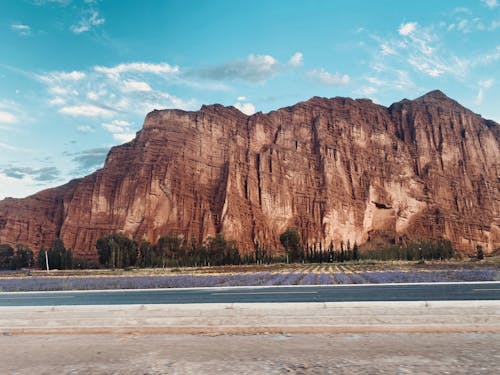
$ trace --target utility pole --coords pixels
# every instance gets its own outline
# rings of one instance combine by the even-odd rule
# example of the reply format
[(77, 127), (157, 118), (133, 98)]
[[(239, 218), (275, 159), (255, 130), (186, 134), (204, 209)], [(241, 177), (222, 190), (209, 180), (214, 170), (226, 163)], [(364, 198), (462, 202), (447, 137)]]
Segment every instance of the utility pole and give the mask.
[(49, 251), (45, 250), (45, 254), (46, 266), (47, 273), (49, 273), (49, 269), (48, 256), (48, 252)]

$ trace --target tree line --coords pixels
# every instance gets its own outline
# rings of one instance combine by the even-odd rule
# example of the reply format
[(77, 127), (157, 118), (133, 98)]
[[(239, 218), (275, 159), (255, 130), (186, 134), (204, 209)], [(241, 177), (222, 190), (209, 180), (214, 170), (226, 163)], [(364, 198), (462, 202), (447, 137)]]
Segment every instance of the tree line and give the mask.
[[(257, 241), (252, 252), (240, 252), (235, 241), (225, 239), (221, 233), (201, 243), (192, 238), (187, 240), (181, 236), (173, 234), (161, 237), (154, 244), (144, 240), (137, 242), (120, 233), (105, 235), (96, 241), (99, 266), (109, 268), (141, 267), (145, 268), (218, 266), (225, 265), (287, 263), (332, 263), (363, 260), (440, 260), (452, 258), (454, 253), (450, 240), (441, 239), (434, 240), (428, 239), (415, 241), (402, 245), (394, 245), (361, 252), (356, 242), (352, 246), (349, 240), (345, 244), (342, 240), (335, 248), (333, 241), (327, 247), (320, 243), (309, 243), (303, 244), (299, 232), (293, 227), (280, 234), (281, 252), (266, 247)], [(29, 268), (35, 265), (40, 269), (45, 269), (48, 263), (49, 269), (93, 268), (98, 266), (84, 259), (74, 259), (71, 249), (66, 248), (61, 238), (56, 238), (50, 248), (43, 248), (39, 251), (35, 261), (32, 250), (22, 245), (17, 245), (15, 250), (11, 245), (0, 244), (0, 270)]]
[(28, 247), (18, 244), (15, 249), (11, 245), (5, 244), (0, 244), (0, 270), (14, 270), (24, 268), (29, 268), (33, 266), (33, 251)]
[(209, 237), (204, 243), (200, 243), (193, 238), (189, 240), (174, 234), (162, 237), (154, 244), (144, 240), (138, 243), (122, 234), (117, 233), (105, 236), (99, 239), (96, 244), (100, 264), (107, 268), (143, 267), (148, 268), (168, 267), (213, 266), (247, 264), (294, 263), (330, 263), (366, 260), (441, 260), (452, 258), (454, 253), (450, 240), (440, 239), (434, 240), (428, 239), (415, 241), (404, 245), (394, 246), (361, 252), (356, 242), (352, 246), (349, 240), (345, 242), (341, 241), (336, 248), (332, 242), (325, 248), (322, 243), (303, 244), (299, 232), (294, 228), (289, 228), (279, 236), (284, 252), (280, 252), (263, 246), (260, 242), (255, 242), (253, 252), (241, 253), (237, 247), (236, 242), (231, 240), (226, 240), (222, 234), (218, 234), (214, 237)]
[(209, 238), (203, 243), (199, 243), (193, 238), (188, 241), (177, 235), (171, 235), (160, 237), (155, 245), (143, 239), (140, 244), (118, 232), (98, 239), (96, 245), (99, 263), (107, 268), (125, 268), (134, 266), (147, 268), (170, 267), (207, 266), (232, 265), (245, 263), (245, 259), (241, 257), (235, 241), (227, 241), (221, 233)]

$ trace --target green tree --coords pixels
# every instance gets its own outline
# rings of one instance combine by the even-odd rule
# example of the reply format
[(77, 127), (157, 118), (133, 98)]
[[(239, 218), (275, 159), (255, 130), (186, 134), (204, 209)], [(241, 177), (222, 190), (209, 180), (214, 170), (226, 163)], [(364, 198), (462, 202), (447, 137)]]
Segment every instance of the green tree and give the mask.
[(139, 262), (141, 267), (153, 267), (154, 261), (153, 263), (154, 257), (153, 247), (150, 242), (144, 239), (143, 239), (139, 247), (139, 256), (140, 262)]
[(179, 260), (182, 256), (182, 238), (177, 235), (172, 234), (167, 236), (162, 237), (158, 240), (157, 245), (162, 258), (162, 267), (165, 267), (167, 260), (170, 266), (174, 264), (178, 265)]
[(284, 232), (280, 235), (280, 241), (284, 248), (286, 252), (287, 262), (297, 262), (302, 260), (303, 256), (303, 251), (300, 234), (298, 233), (297, 229), (293, 228), (289, 228)]
[(14, 251), (13, 247), (7, 244), (0, 244), (0, 269), (2, 270), (6, 270), (11, 269), (13, 268), (14, 256)]
[(358, 242), (354, 242), (352, 253), (352, 259), (357, 261), (358, 260), (360, 259), (359, 249), (357, 243)]
[(47, 255), (49, 265), (49, 269), (71, 269), (73, 266), (73, 258), (71, 249), (66, 249), (63, 240), (59, 238), (56, 238), (53, 243), (51, 249), (46, 249), (42, 248), (39, 252), (37, 258), (37, 266), (42, 269), (46, 269), (46, 265), (45, 252)]
[(16, 251), (15, 255), (13, 259), (13, 264), (12, 268), (14, 269), (27, 268), (31, 268), (33, 265), (33, 251), (28, 247), (21, 244), (17, 244), (16, 247)]
[(479, 260), (483, 260), (484, 258), (484, 254), (483, 247), (481, 245), (477, 245), (476, 248), (477, 259)]
[(117, 233), (99, 238), (96, 243), (96, 247), (98, 252), (99, 262), (101, 264), (108, 268), (126, 268), (135, 265), (137, 260), (137, 246), (136, 242), (120, 233)]
[(220, 265), (224, 264), (224, 256), (227, 245), (227, 243), (222, 233), (218, 233), (214, 238), (208, 238), (206, 245), (206, 251), (207, 255), (208, 265)]

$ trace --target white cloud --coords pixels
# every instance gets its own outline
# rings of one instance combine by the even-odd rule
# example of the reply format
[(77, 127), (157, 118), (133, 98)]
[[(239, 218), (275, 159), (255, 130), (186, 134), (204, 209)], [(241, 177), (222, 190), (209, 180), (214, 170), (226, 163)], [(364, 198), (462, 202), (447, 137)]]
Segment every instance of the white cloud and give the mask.
[(441, 63), (438, 62), (434, 59), (428, 59), (417, 55), (409, 57), (408, 61), (414, 68), (432, 77), (437, 77), (447, 71), (447, 67)]
[[(102, 128), (112, 133), (118, 132), (131, 134), (136, 131), (136, 125), (125, 121), (138, 115), (143, 116), (154, 109), (177, 108), (188, 110), (196, 109), (200, 105), (193, 100), (183, 99), (152, 87), (151, 83), (160, 88), (169, 85), (167, 81), (155, 79), (157, 75), (179, 71), (177, 67), (173, 67), (166, 63), (155, 64), (145, 63), (126, 63), (108, 67), (95, 67), (88, 71), (49, 72), (36, 78), (46, 86), (49, 95), (47, 100), (60, 114), (83, 118), (102, 118), (107, 120)], [(81, 132), (89, 132), (88, 128), (76, 128)], [(120, 120), (115, 119), (119, 115), (124, 117)]]
[(0, 173), (0, 200), (1, 200), (7, 197), (22, 198), (41, 190), (40, 189), (40, 184), (35, 182), (28, 177), (23, 179), (12, 178)]
[(49, 93), (53, 94), (54, 95), (59, 95), (64, 96), (69, 94), (67, 93), (69, 93), (67, 89), (59, 86), (51, 86), (53, 87), (49, 87)]
[(415, 22), (411, 22), (400, 25), (399, 31), (398, 29), (400, 35), (405, 36), (407, 36), (414, 32), (417, 26), (417, 23)]
[(52, 3), (58, 4), (64, 6), (65, 6), (71, 3), (72, 0), (33, 0), (33, 4), (38, 5), (36, 6), (41, 6)]
[(476, 97), (474, 101), (477, 105), (481, 105), (483, 101), (484, 97), (484, 88), (480, 87), (476, 96)]
[(385, 55), (392, 55), (396, 54), (395, 50), (390, 46), (386, 43), (382, 43), (380, 46), (382, 54)]
[[(51, 86), (57, 86), (66, 85), (72, 81), (79, 81), (85, 78), (86, 76), (85, 72), (77, 71), (66, 72), (62, 71), (55, 71), (42, 75), (36, 76), (37, 79)], [(61, 90), (65, 90), (62, 87)]]
[(380, 90), (390, 91), (399, 90), (401, 91), (416, 90), (417, 87), (410, 77), (407, 71), (382, 64), (377, 64), (372, 67), (376, 75), (363, 78), (370, 84), (364, 87), (368, 90), (368, 92), (363, 93), (363, 87), (359, 92), (365, 95), (370, 95), (369, 91), (370, 91), (374, 91), (369, 88), (377, 89), (377, 93)]
[(113, 78), (118, 78), (120, 74), (133, 72), (140, 73), (148, 73), (160, 75), (164, 74), (179, 73), (179, 66), (172, 66), (167, 63), (154, 64), (141, 62), (136, 62), (134, 63), (126, 63), (117, 65), (113, 67), (96, 66), (94, 69), (96, 72), (103, 73)]
[(385, 82), (375, 77), (367, 77), (366, 80), (372, 84), (378, 86), (382, 86), (384, 83)]
[(494, 79), (488, 79), (484, 80), (480, 80), (478, 83), (478, 87), (479, 86), (477, 95), (475, 99), (475, 103), (478, 105), (481, 105), (484, 99), (484, 95), (486, 90), (492, 87), (494, 83)]
[(497, 0), (481, 0), (482, 3), (489, 8), (492, 9), (498, 6), (498, 4)]
[(251, 115), (255, 113), (256, 112), (255, 107), (252, 103), (237, 103), (233, 106), (242, 112), (247, 115)]
[(375, 87), (369, 86), (365, 86), (358, 90), (358, 91), (360, 94), (366, 96), (370, 96), (374, 94), (378, 91)]
[(12, 146), (8, 144), (1, 142), (0, 143), (0, 148), (2, 148), (9, 151), (19, 151), (20, 149), (14, 146)]
[(49, 104), (53, 106), (62, 106), (66, 104), (66, 100), (60, 97), (56, 97), (50, 100), (49, 99)]
[(490, 64), (500, 59), (500, 45), (498, 45), (493, 51), (477, 56), (469, 62), (472, 67), (489, 65)]
[(100, 98), (99, 97), (98, 93), (97, 93), (93, 91), (89, 91), (87, 94), (87, 97), (89, 100), (96, 101)]
[(350, 82), (350, 78), (347, 74), (342, 75), (338, 73), (332, 74), (322, 68), (320, 69), (316, 69), (310, 70), (307, 74), (308, 77), (317, 81), (325, 85), (334, 86), (346, 85)]
[(492, 87), (494, 83), (494, 79), (486, 79), (488, 80), (483, 80), (479, 81), (479, 86), (485, 88), (490, 88)]
[(85, 78), (86, 74), (82, 72), (78, 71), (73, 71), (69, 72), (59, 72), (58, 77), (62, 80), (72, 80), (76, 81)]
[(81, 125), (77, 127), (77, 131), (81, 133), (90, 133), (95, 131), (95, 128), (91, 126), (87, 125)]
[(110, 117), (115, 113), (111, 110), (107, 109), (93, 105), (77, 105), (73, 106), (69, 106), (61, 108), (58, 112), (64, 114), (72, 116), (100, 117)]
[(134, 139), (135, 137), (135, 133), (115, 133), (117, 134), (113, 134), (113, 138), (118, 141), (123, 142), (128, 142)]
[(493, 31), (500, 27), (500, 20), (493, 20), (488, 28), (489, 31)]
[[(391, 69), (395, 71), (400, 70), (406, 70), (408, 65), (412, 67), (418, 72), (434, 78), (447, 74), (460, 79), (464, 78), (469, 67), (469, 61), (463, 58), (459, 58), (444, 48), (436, 32), (436, 27), (432, 26), (426, 27), (419, 26), (416, 22), (409, 22), (401, 25), (398, 31), (400, 36), (382, 41), (380, 37), (376, 36), (370, 37), (380, 43), (381, 52), (375, 56), (376, 63), (372, 65), (374, 71), (377, 72), (376, 76), (386, 75)], [(384, 66), (383, 69), (377, 70), (377, 66)], [(466, 27), (466, 24), (462, 23), (460, 27)], [(384, 77), (384, 81), (391, 78)]]
[(203, 78), (215, 80), (235, 80), (246, 81), (254, 83), (262, 82), (270, 78), (284, 68), (273, 56), (267, 55), (257, 55), (251, 54), (244, 60), (238, 60), (232, 61), (219, 65), (200, 69), (192, 72), (193, 74)]
[(303, 65), (303, 55), (301, 52), (297, 52), (289, 59), (288, 63), (290, 66), (297, 67)]
[(121, 83), (123, 84), (122, 89), (122, 91), (127, 92), (133, 92), (137, 91), (142, 92), (147, 92), (152, 91), (152, 89), (148, 83), (140, 81), (129, 80), (125, 80)]
[(114, 134), (115, 133), (121, 133), (125, 130), (124, 129), (118, 126), (111, 124), (105, 123), (101, 125), (103, 126), (102, 127), (109, 132)]
[(17, 116), (9, 112), (5, 111), (0, 111), (0, 123), (5, 124), (13, 124), (18, 122), (19, 120)]
[(237, 99), (239, 101), (245, 101), (246, 99), (246, 97), (244, 96), (238, 96)]
[(88, 14), (82, 17), (80, 21), (76, 24), (71, 26), (70, 28), (73, 33), (78, 34), (91, 30), (93, 27), (101, 25), (105, 23), (105, 19), (99, 16), (99, 13), (95, 10), (90, 10)]
[(129, 127), (134, 124), (124, 120), (114, 120), (110, 123), (104, 123), (103, 122), (102, 127), (111, 133), (130, 133), (130, 131)]
[(86, 95), (89, 100), (96, 101), (100, 99), (100, 98), (104, 96), (108, 93), (107, 90), (103, 89), (98, 89), (100, 90), (92, 91), (92, 90), (88, 92), (87, 93)]
[(118, 126), (124, 127), (133, 125), (133, 123), (123, 120), (113, 120), (112, 123)]
[(27, 36), (31, 34), (31, 28), (29, 25), (23, 24), (12, 24), (11, 27), (12, 30), (18, 33), (18, 35), (23, 36)]

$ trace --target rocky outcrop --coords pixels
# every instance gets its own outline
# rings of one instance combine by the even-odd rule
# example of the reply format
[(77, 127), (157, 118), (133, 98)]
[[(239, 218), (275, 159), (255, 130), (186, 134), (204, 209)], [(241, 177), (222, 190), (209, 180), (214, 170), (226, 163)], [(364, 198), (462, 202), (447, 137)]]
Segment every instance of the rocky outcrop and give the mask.
[(418, 237), (444, 237), (450, 239), (458, 250), (468, 251), (481, 243), (488, 252), (500, 247), (500, 141), (498, 124), (480, 117), (437, 90), (415, 100), (403, 100), (386, 108), (365, 99), (333, 98), (316, 98), (265, 114), (245, 115), (235, 108), (218, 105), (204, 106), (197, 113), (174, 110), (154, 111), (147, 115), (143, 128), (132, 142), (110, 149), (104, 168), (80, 180), (21, 199), (7, 199), (0, 202), (0, 242), (24, 243), (36, 248), (48, 244), (57, 234), (79, 255), (95, 256), (95, 240), (104, 234), (121, 231), (135, 238), (156, 241), (159, 236), (174, 233), (203, 240), (222, 231), (227, 238), (237, 240), (241, 248), (250, 252), (255, 241), (279, 248), (279, 236), (287, 227), (296, 226), (308, 242), (338, 243), (344, 241), (363, 243), (379, 232)]

